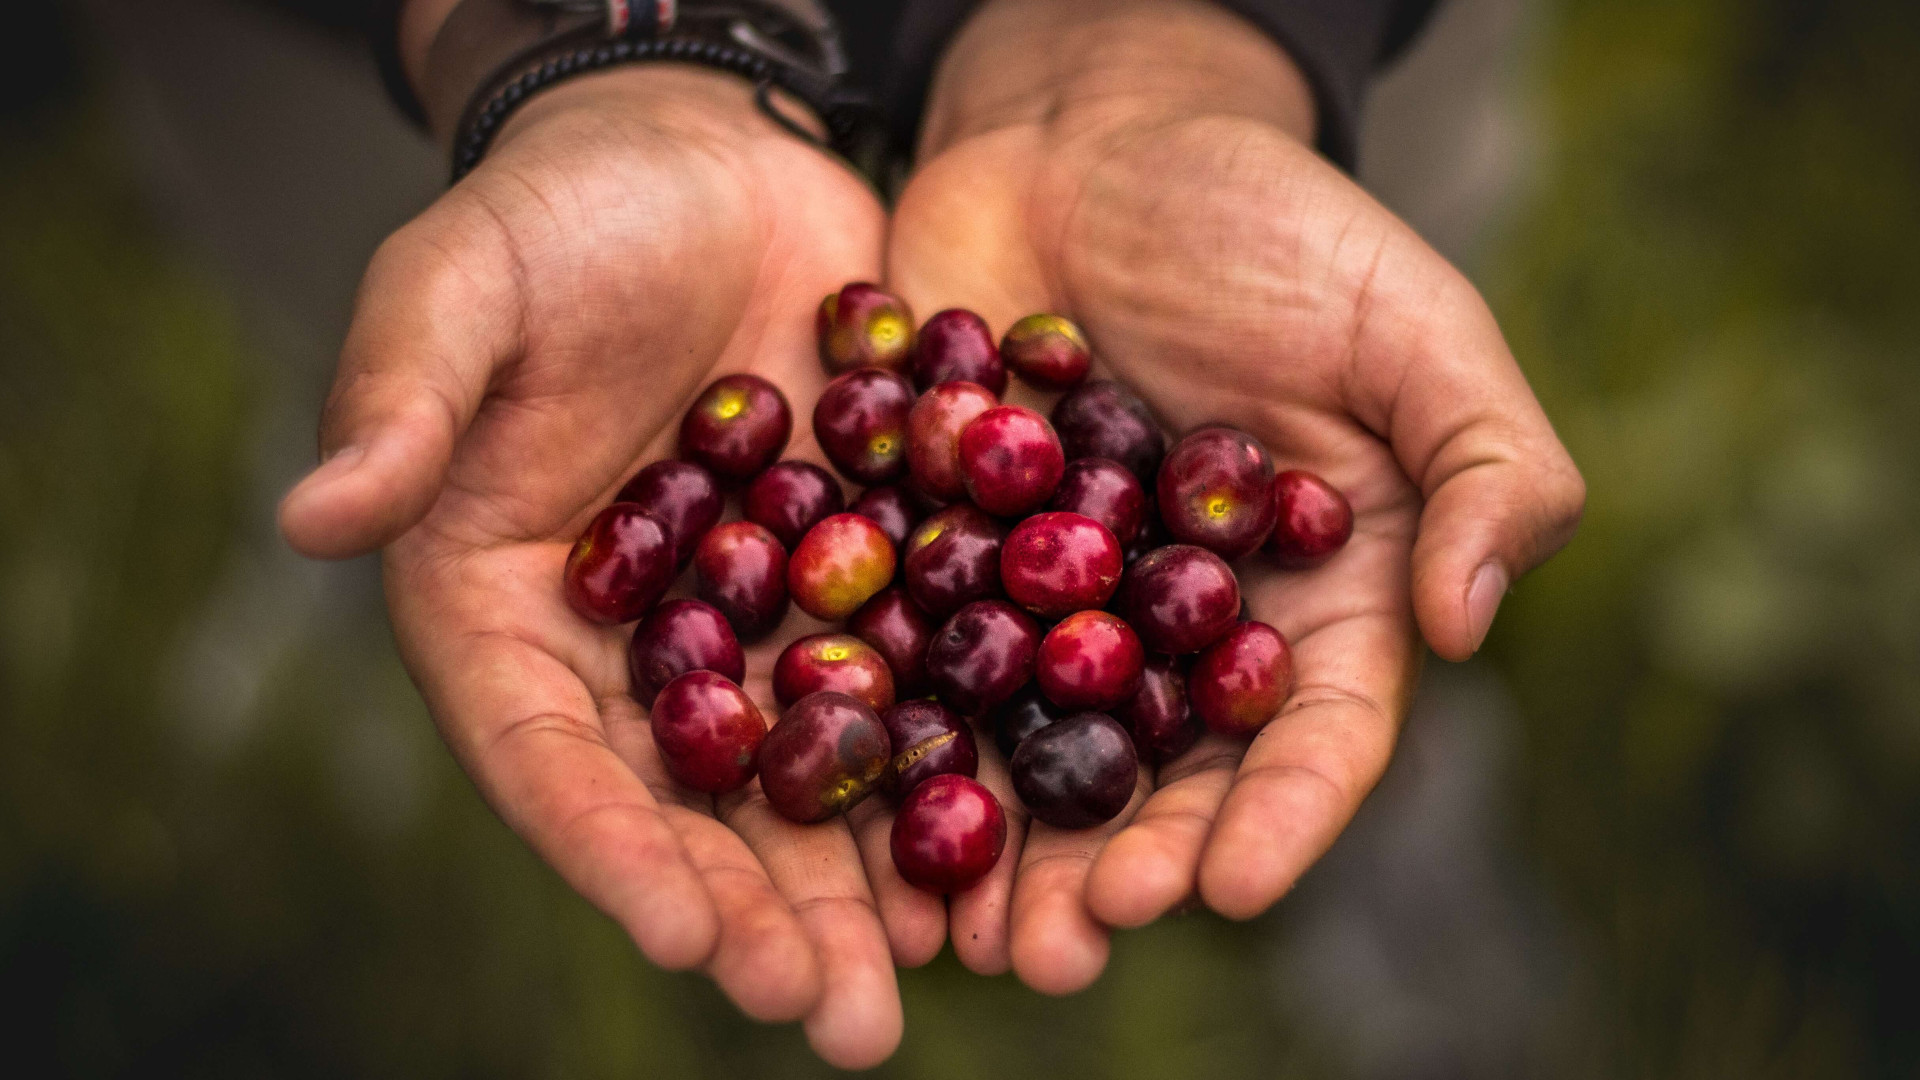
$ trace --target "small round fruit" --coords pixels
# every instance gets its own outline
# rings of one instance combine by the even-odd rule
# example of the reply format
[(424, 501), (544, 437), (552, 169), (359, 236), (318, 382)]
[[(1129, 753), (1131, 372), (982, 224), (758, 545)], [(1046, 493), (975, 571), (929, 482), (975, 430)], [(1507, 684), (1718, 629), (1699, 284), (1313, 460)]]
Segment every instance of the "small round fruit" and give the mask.
[(907, 303), (869, 283), (855, 282), (824, 298), (816, 314), (816, 333), (820, 357), (829, 371), (839, 373), (866, 365), (897, 370), (904, 367), (911, 353), (914, 339), (914, 320)]
[(892, 580), (896, 564), (895, 550), (884, 532), (870, 519), (857, 514), (843, 513), (827, 517), (812, 528), (794, 549), (788, 564), (788, 589), (795, 603), (810, 615), (832, 622), (845, 619)]
[(785, 396), (773, 384), (756, 375), (742, 373), (720, 377), (699, 394), (683, 418), (679, 435), (680, 455), (704, 467), (723, 482), (745, 482), (780, 457), (792, 432), (792, 414)]
[(1033, 619), (1008, 602), (986, 599), (964, 606), (938, 631), (928, 649), (927, 662), (929, 676), (942, 701), (963, 715), (974, 716), (1010, 697), (1032, 678), (1041, 634)]
[(1306, 569), (1323, 563), (1347, 543), (1352, 533), (1354, 521), (1350, 503), (1342, 493), (1316, 474), (1302, 470), (1286, 470), (1275, 476), (1273, 488), (1277, 522), (1264, 548), (1280, 565), (1290, 569)]
[(1006, 365), (1031, 384), (1048, 390), (1067, 390), (1082, 382), (1090, 371), (1091, 359), (1087, 342), (1079, 327), (1065, 317), (1049, 314), (1033, 314), (1020, 319), (1009, 328), (1001, 343), (1001, 356)]
[(634, 621), (654, 606), (671, 583), (675, 570), (673, 544), (664, 526), (635, 503), (613, 503), (596, 516), (570, 552), (563, 571), (564, 592), (574, 611), (597, 623), (612, 625)]
[(630, 643), (628, 655), (633, 697), (650, 708), (662, 687), (679, 676), (693, 670), (710, 670), (738, 684), (745, 678), (744, 654), (733, 630), (720, 610), (699, 600), (681, 599), (662, 603), (641, 620)]
[(1261, 621), (1241, 622), (1197, 657), (1188, 676), (1188, 690), (1193, 710), (1212, 732), (1232, 737), (1247, 737), (1256, 733), (1277, 714), (1291, 691), (1293, 673), (1290, 647), (1277, 630)]
[(958, 444), (961, 476), (967, 494), (977, 506), (990, 513), (1008, 517), (1024, 515), (1044, 506), (1057, 488), (1064, 473), (1065, 459), (1060, 441), (1045, 416), (1018, 405), (1002, 405), (982, 413), (963, 429)]
[(811, 417), (815, 438), (828, 458), (843, 475), (861, 484), (891, 483), (906, 474), (907, 419), (915, 400), (914, 390), (902, 375), (878, 368), (861, 368), (835, 378), (822, 392)]
[(914, 601), (935, 618), (945, 617), (976, 600), (992, 598), (1001, 593), (1001, 565), (1005, 529), (995, 520), (971, 504), (961, 503), (944, 509), (922, 522), (909, 538), (903, 557), (903, 580)]
[(947, 309), (934, 314), (921, 326), (912, 361), (914, 383), (922, 392), (943, 382), (964, 381), (978, 384), (998, 396), (1005, 392), (1007, 381), (1006, 371), (987, 323), (979, 315), (964, 309)]
[(1130, 700), (1111, 711), (1114, 718), (1130, 731), (1139, 754), (1144, 761), (1156, 764), (1163, 763), (1182, 754), (1198, 740), (1203, 726), (1189, 705), (1185, 675), (1175, 657), (1155, 656), (1147, 661), (1139, 689)]
[(1230, 567), (1216, 554), (1193, 545), (1169, 545), (1148, 553), (1126, 570), (1114, 608), (1133, 628), (1149, 651), (1176, 655), (1201, 651), (1225, 634), (1239, 617), (1240, 603), (1239, 585)]
[(760, 751), (760, 780), (771, 807), (787, 819), (804, 824), (823, 821), (851, 808), (874, 791), (884, 778), (892, 757), (888, 733), (873, 710), (852, 696), (824, 690), (797, 700), (768, 732)]
[(878, 593), (849, 618), (846, 629), (870, 646), (883, 657), (892, 673), (897, 698), (917, 697), (929, 692), (926, 664), (927, 649), (939, 625), (912, 600), (901, 586), (891, 586)]
[(828, 690), (844, 693), (861, 701), (877, 712), (890, 707), (895, 701), (895, 688), (891, 670), (879, 652), (857, 637), (842, 633), (822, 633), (799, 638), (783, 650), (774, 666), (772, 681), (776, 701), (784, 708), (812, 693)]
[(665, 766), (674, 780), (695, 790), (716, 795), (743, 787), (755, 774), (757, 757), (768, 731), (761, 713), (744, 691), (726, 676), (707, 670), (693, 670), (670, 681), (658, 693), (650, 710), (650, 727)]
[(1004, 757), (1010, 759), (1020, 743), (1033, 733), (1066, 717), (1068, 713), (1060, 709), (1048, 700), (1037, 684), (1030, 684), (1019, 691), (1012, 697), (993, 708), (990, 715), (996, 745)]
[(1253, 551), (1266, 539), (1274, 524), (1273, 463), (1265, 450), (1254, 438), (1232, 428), (1209, 426), (1187, 436), (1169, 453), (1161, 465), (1156, 492), (1162, 521), (1176, 541), (1205, 547), (1227, 559), (1234, 559)]
[(743, 512), (746, 519), (767, 528), (790, 551), (818, 521), (844, 510), (845, 497), (838, 481), (824, 469), (809, 462), (791, 460), (780, 462), (761, 472), (746, 488), (743, 498)]
[(1041, 642), (1036, 664), (1036, 678), (1045, 695), (1062, 709), (1104, 711), (1128, 701), (1140, 688), (1146, 657), (1136, 634), (1123, 620), (1106, 612), (1088, 610), (1069, 615), (1049, 631)]
[(664, 526), (674, 546), (676, 567), (685, 567), (702, 537), (720, 520), (723, 509), (723, 496), (713, 475), (704, 468), (691, 462), (666, 459), (647, 465), (620, 490), (618, 501), (637, 503)]
[(966, 490), (960, 467), (959, 444), (961, 433), (973, 420), (999, 403), (993, 392), (977, 384), (966, 382), (946, 382), (931, 388), (916, 401), (909, 415), (907, 452), (912, 485), (928, 497), (944, 504), (965, 496)]
[(898, 486), (886, 485), (870, 488), (864, 492), (848, 507), (848, 511), (867, 517), (877, 523), (897, 549), (903, 548), (914, 526), (922, 517), (915, 502), (905, 490)]
[(732, 625), (737, 637), (744, 642), (756, 641), (774, 630), (786, 616), (789, 600), (787, 585), (788, 557), (785, 549), (769, 530), (748, 520), (718, 525), (697, 546), (694, 558), (697, 596), (719, 610)]
[(972, 777), (977, 772), (978, 756), (974, 733), (970, 725), (943, 705), (931, 700), (912, 700), (899, 702), (881, 713), (881, 719), (889, 733), (893, 755), (890, 775), (895, 795), (905, 795), (923, 782), (939, 775), (956, 774)]
[(1000, 575), (1009, 599), (1044, 619), (1059, 619), (1077, 611), (1103, 607), (1112, 597), (1121, 580), (1124, 567), (1121, 548), (1106, 527), (1086, 516), (1065, 512), (1045, 512), (1024, 520), (1009, 534), (1000, 552)]
[(989, 790), (970, 777), (946, 774), (923, 783), (909, 794), (897, 813), (890, 834), (890, 848), (894, 864), (904, 880), (922, 890), (937, 893), (958, 893), (974, 885), (994, 867), (1004, 849), (1007, 829), (1003, 810)]
[(1048, 509), (1076, 513), (1091, 518), (1107, 527), (1123, 550), (1138, 537), (1147, 518), (1147, 499), (1138, 479), (1122, 465), (1108, 458), (1080, 458), (1067, 464), (1060, 484), (1048, 504)]
[(1138, 766), (1135, 748), (1127, 732), (1108, 716), (1091, 712), (1074, 715), (1037, 731), (1021, 742), (1010, 762), (1014, 789), (1034, 818), (1060, 829), (1083, 829), (1103, 824), (1119, 814), (1131, 800), (1137, 781)]
[(1152, 488), (1165, 451), (1165, 439), (1146, 404), (1128, 388), (1110, 380), (1089, 380), (1059, 399), (1050, 416), (1069, 460), (1087, 457), (1104, 457), (1118, 462), (1133, 472), (1147, 491)]

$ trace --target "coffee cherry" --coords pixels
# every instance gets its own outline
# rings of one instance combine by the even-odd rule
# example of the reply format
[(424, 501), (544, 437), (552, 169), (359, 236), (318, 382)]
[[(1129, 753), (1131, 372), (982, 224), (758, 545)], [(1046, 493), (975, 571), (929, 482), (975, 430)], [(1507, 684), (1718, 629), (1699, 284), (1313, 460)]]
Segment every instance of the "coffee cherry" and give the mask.
[(1022, 688), (1012, 697), (993, 708), (989, 714), (994, 731), (995, 742), (1003, 756), (1010, 759), (1020, 743), (1034, 732), (1070, 715), (1053, 704), (1035, 683)]
[(671, 583), (675, 569), (672, 542), (664, 526), (635, 503), (614, 503), (598, 513), (570, 552), (563, 573), (565, 595), (575, 611), (593, 622), (611, 625), (633, 621), (652, 608)]
[(906, 476), (907, 420), (915, 400), (913, 388), (902, 375), (878, 368), (862, 368), (837, 377), (823, 390), (811, 417), (815, 437), (827, 457), (842, 474), (861, 484), (891, 483)]
[(1021, 516), (1040, 508), (1055, 493), (1064, 472), (1065, 460), (1061, 444), (1048, 421), (1035, 411), (1019, 406), (1002, 405), (980, 414), (962, 430), (958, 445), (961, 477), (968, 496), (980, 509), (1002, 516)]
[(761, 472), (746, 488), (743, 498), (743, 512), (746, 519), (767, 528), (790, 551), (818, 521), (843, 511), (845, 499), (838, 481), (825, 470), (809, 462), (791, 460), (780, 462)]
[(902, 804), (890, 832), (890, 849), (894, 864), (904, 880), (917, 888), (934, 893), (956, 893), (966, 890), (990, 872), (1004, 850), (1006, 835), (1005, 815), (990, 790), (968, 777), (949, 774), (938, 776), (915, 788)]
[(1119, 383), (1108, 380), (1089, 380), (1059, 399), (1050, 416), (1069, 460), (1087, 457), (1104, 457), (1118, 462), (1134, 473), (1146, 490), (1152, 491), (1165, 449), (1165, 439), (1147, 406), (1139, 397)]
[(898, 370), (905, 366), (911, 352), (914, 338), (914, 320), (907, 303), (869, 283), (855, 282), (824, 298), (816, 314), (816, 335), (821, 359), (830, 372), (839, 373), (865, 365)]
[(1351, 506), (1342, 493), (1315, 474), (1301, 470), (1287, 470), (1276, 475), (1273, 486), (1277, 523), (1264, 548), (1281, 566), (1292, 569), (1310, 568), (1324, 562), (1346, 544), (1352, 533), (1354, 522)]
[(871, 708), (851, 696), (824, 690), (797, 700), (768, 732), (760, 751), (760, 780), (770, 805), (785, 818), (801, 824), (821, 822), (851, 808), (874, 791), (883, 779), (892, 759), (887, 731)]
[(1137, 635), (1123, 620), (1106, 612), (1087, 610), (1069, 615), (1044, 635), (1036, 660), (1036, 678), (1046, 697), (1066, 710), (1108, 710), (1129, 700), (1138, 691), (1143, 676), (1145, 656)]
[(1081, 458), (1067, 463), (1061, 482), (1048, 504), (1048, 509), (1076, 513), (1093, 519), (1108, 528), (1123, 550), (1139, 536), (1147, 516), (1147, 499), (1138, 479), (1120, 463), (1104, 458)]
[(1067, 390), (1082, 382), (1090, 370), (1091, 358), (1086, 340), (1077, 325), (1061, 316), (1048, 314), (1033, 314), (1020, 319), (1011, 326), (1002, 340), (1000, 350), (1003, 361), (1029, 383), (1047, 390)]
[(744, 691), (726, 676), (707, 670), (694, 670), (678, 676), (662, 687), (650, 710), (650, 729), (668, 773), (679, 783), (698, 791), (714, 794), (737, 790), (755, 775), (757, 755), (768, 732), (762, 715)]
[(943, 382), (964, 381), (978, 384), (998, 396), (1005, 392), (1007, 380), (1006, 371), (987, 324), (978, 314), (962, 309), (948, 309), (935, 314), (921, 326), (912, 361), (914, 384), (923, 391)]
[(983, 600), (964, 606), (938, 631), (928, 649), (927, 664), (929, 676), (942, 701), (962, 715), (973, 716), (1011, 696), (1032, 678), (1041, 634), (1038, 626), (1030, 617), (1005, 601)]
[(1014, 790), (1035, 819), (1060, 829), (1083, 829), (1103, 824), (1119, 814), (1132, 799), (1138, 776), (1137, 754), (1129, 736), (1115, 721), (1101, 713), (1078, 714), (1038, 730), (1021, 742), (1010, 761)]
[(679, 435), (680, 455), (706, 468), (723, 482), (738, 483), (748, 480), (777, 459), (787, 445), (792, 430), (792, 415), (786, 399), (779, 389), (759, 376), (743, 373), (721, 377), (703, 390), (683, 417)]
[(915, 502), (902, 487), (887, 485), (870, 488), (864, 492), (848, 507), (848, 511), (867, 517), (879, 525), (898, 551), (903, 548), (914, 526), (922, 517)]
[(824, 633), (803, 637), (792, 642), (780, 655), (775, 664), (772, 680), (776, 700), (783, 708), (812, 693), (829, 690), (846, 694), (859, 700), (878, 712), (891, 706), (895, 699), (895, 687), (891, 671), (881, 654), (856, 636), (840, 633)]
[(767, 528), (744, 520), (720, 525), (711, 530), (695, 549), (696, 594), (725, 615), (741, 642), (757, 641), (777, 627), (787, 614), (789, 599), (787, 585), (788, 559), (785, 549)]
[(858, 514), (842, 513), (826, 518), (813, 527), (794, 549), (788, 564), (788, 589), (795, 603), (813, 617), (831, 621), (843, 620), (892, 580), (897, 560), (891, 543), (875, 522)]
[(1131, 625), (1148, 651), (1176, 654), (1194, 653), (1213, 643), (1234, 626), (1241, 605), (1237, 580), (1225, 561), (1206, 549), (1189, 545), (1172, 545), (1150, 552), (1125, 571), (1114, 610)]
[(1009, 599), (1044, 619), (1058, 619), (1077, 611), (1103, 607), (1113, 595), (1122, 578), (1123, 565), (1121, 548), (1106, 528), (1090, 518), (1068, 512), (1046, 512), (1023, 520), (1008, 536), (1000, 552), (1000, 575)]
[(1234, 559), (1253, 551), (1266, 539), (1274, 524), (1273, 465), (1263, 446), (1246, 434), (1223, 426), (1199, 429), (1181, 441), (1161, 464), (1156, 493), (1162, 522), (1178, 542), (1203, 546), (1227, 559)]
[(684, 567), (691, 558), (700, 540), (718, 522), (723, 510), (723, 497), (714, 476), (701, 466), (685, 461), (666, 459), (647, 465), (621, 489), (616, 501), (636, 503), (661, 523), (673, 544), (676, 567)]
[(1196, 742), (1202, 730), (1201, 720), (1190, 710), (1185, 676), (1178, 659), (1155, 655), (1147, 661), (1139, 689), (1131, 699), (1112, 710), (1113, 717), (1129, 730), (1142, 760), (1154, 764), (1164, 763), (1182, 754)]
[(962, 431), (976, 418), (999, 403), (992, 392), (976, 384), (967, 382), (946, 382), (931, 388), (918, 399), (909, 414), (907, 451), (912, 488), (942, 504), (964, 497), (966, 490), (960, 467), (959, 442)]
[(1291, 690), (1293, 673), (1290, 647), (1277, 630), (1261, 621), (1241, 622), (1197, 657), (1188, 676), (1188, 689), (1193, 709), (1211, 731), (1231, 737), (1247, 737), (1256, 733), (1279, 712)]
[(977, 771), (978, 757), (973, 730), (964, 720), (934, 700), (912, 700), (899, 702), (881, 713), (881, 719), (889, 733), (892, 750), (891, 783), (894, 794), (903, 796), (925, 781), (939, 775), (958, 774), (973, 777)]
[(876, 594), (848, 619), (847, 630), (869, 645), (884, 658), (893, 676), (896, 697), (901, 699), (925, 695), (930, 689), (926, 671), (926, 652), (939, 625), (898, 586), (892, 586)]
[(972, 601), (1000, 596), (1002, 548), (1006, 532), (1000, 524), (971, 504), (961, 503), (936, 513), (920, 524), (910, 537), (904, 550), (903, 575), (905, 586), (918, 605), (935, 617), (944, 618)]
[(628, 655), (633, 696), (642, 704), (651, 707), (660, 689), (676, 677), (693, 670), (711, 670), (738, 684), (745, 677), (744, 654), (735, 634), (721, 611), (699, 600), (681, 599), (662, 603), (641, 620), (630, 643)]

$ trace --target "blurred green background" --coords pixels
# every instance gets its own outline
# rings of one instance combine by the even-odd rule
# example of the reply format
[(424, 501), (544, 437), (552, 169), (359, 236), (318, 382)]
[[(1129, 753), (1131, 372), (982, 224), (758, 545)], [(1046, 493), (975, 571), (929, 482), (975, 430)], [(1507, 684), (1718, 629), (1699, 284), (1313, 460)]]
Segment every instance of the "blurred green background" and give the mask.
[[(1055, 1001), (942, 960), (902, 976), (909, 1033), (882, 1075), (906, 1077), (1903, 1077), (1920, 1068), (1920, 445), (1920, 7), (1909, 0), (1459, 0), (1382, 98), (1371, 179), (1479, 280), (1592, 488), (1588, 520), (1571, 548), (1514, 592), (1482, 661), (1433, 666), (1399, 761), (1349, 837), (1274, 914), (1245, 926), (1190, 914), (1118, 938), (1110, 972), (1086, 994)], [(218, 81), (171, 98), (128, 5), (103, 1), (24, 15), (0, 77), (0, 982), (0, 1068), (16, 1075), (730, 1077), (823, 1075), (796, 1029), (747, 1025), (700, 978), (655, 972), (494, 820), (440, 747), (391, 649), (373, 565), (304, 566), (273, 540), (271, 501), (309, 457), (312, 413), (356, 261), (432, 187), (424, 150), (403, 183), (342, 151), (358, 183), (258, 184), (249, 132), (290, 128), (323, 146), (407, 145), (353, 58), (350, 108), (282, 114)], [(234, 165), (209, 181), (164, 123), (166, 110), (227, 121)], [(196, 1), (193, 17), (267, 34), (297, 32)], [(367, 189), (388, 200), (349, 227), (328, 215)], [(319, 312), (250, 301), (266, 281)], [(1465, 106), (1437, 116), (1403, 104), (1452, 92)], [(294, 86), (307, 69), (232, 52)]]

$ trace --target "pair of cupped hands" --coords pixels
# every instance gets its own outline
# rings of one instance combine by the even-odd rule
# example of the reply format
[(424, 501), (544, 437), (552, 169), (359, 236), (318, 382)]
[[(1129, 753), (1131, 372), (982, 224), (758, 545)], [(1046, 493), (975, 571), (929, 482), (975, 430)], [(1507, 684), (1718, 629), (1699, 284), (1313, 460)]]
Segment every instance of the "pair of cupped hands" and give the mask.
[[(895, 967), (928, 963), (949, 939), (963, 965), (1059, 994), (1086, 987), (1107, 962), (1110, 928), (1140, 926), (1193, 901), (1236, 919), (1272, 906), (1333, 841), (1386, 766), (1427, 646), (1454, 661), (1477, 650), (1511, 581), (1566, 542), (1583, 505), (1582, 484), (1472, 285), (1312, 147), (1312, 98), (1285, 54), (1246, 24), (1198, 0), (1000, 0), (979, 10), (941, 62), (915, 168), (891, 216), (856, 174), (758, 115), (745, 84), (720, 74), (659, 64), (578, 78), (534, 99), (511, 120), (481, 166), (381, 247), (368, 269), (320, 435), (324, 462), (285, 498), (282, 530), (303, 553), (340, 558), (380, 549), (399, 648), (447, 744), (503, 819), (662, 968), (703, 970), (750, 1017), (802, 1021), (817, 1053), (844, 1068), (883, 1061), (903, 1035)], [(1026, 820), (988, 737), (979, 770), (1010, 816), (1006, 853), (985, 881), (950, 900), (914, 890), (892, 868), (886, 800), (870, 798), (842, 821), (800, 827), (774, 814), (755, 786), (715, 799), (670, 781), (627, 683), (626, 630), (588, 624), (562, 599), (561, 567), (574, 538), (641, 464), (673, 454), (678, 421), (691, 397), (718, 374), (752, 370), (783, 388), (800, 420), (787, 455), (822, 461), (804, 420), (828, 377), (814, 350), (813, 311), (823, 296), (852, 280), (882, 281), (921, 314), (964, 305), (999, 328), (1032, 311), (1063, 312), (1084, 327), (1103, 371), (1139, 392), (1173, 433), (1220, 420), (1253, 433), (1283, 466), (1314, 469), (1350, 496), (1357, 519), (1352, 542), (1324, 568), (1291, 574), (1251, 561), (1240, 573), (1254, 616), (1278, 627), (1294, 646), (1297, 685), (1281, 713), (1251, 744), (1212, 737), (1143, 776), (1132, 805), (1108, 826), (1071, 833)], [(770, 668), (785, 643), (821, 627), (796, 611), (779, 634), (749, 649), (747, 689), (771, 716)]]

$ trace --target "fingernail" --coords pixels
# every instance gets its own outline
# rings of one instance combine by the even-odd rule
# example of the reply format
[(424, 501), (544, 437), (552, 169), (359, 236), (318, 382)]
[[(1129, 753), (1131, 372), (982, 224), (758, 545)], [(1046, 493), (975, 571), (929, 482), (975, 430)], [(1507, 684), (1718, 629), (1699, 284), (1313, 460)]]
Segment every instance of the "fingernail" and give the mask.
[(1473, 636), (1472, 649), (1477, 652), (1485, 640), (1503, 598), (1508, 589), (1510, 579), (1506, 570), (1496, 562), (1490, 561), (1478, 568), (1471, 581), (1466, 600), (1470, 631)]
[(366, 456), (364, 448), (358, 445), (348, 445), (326, 456), (318, 467), (302, 483), (323, 485), (354, 470)]

